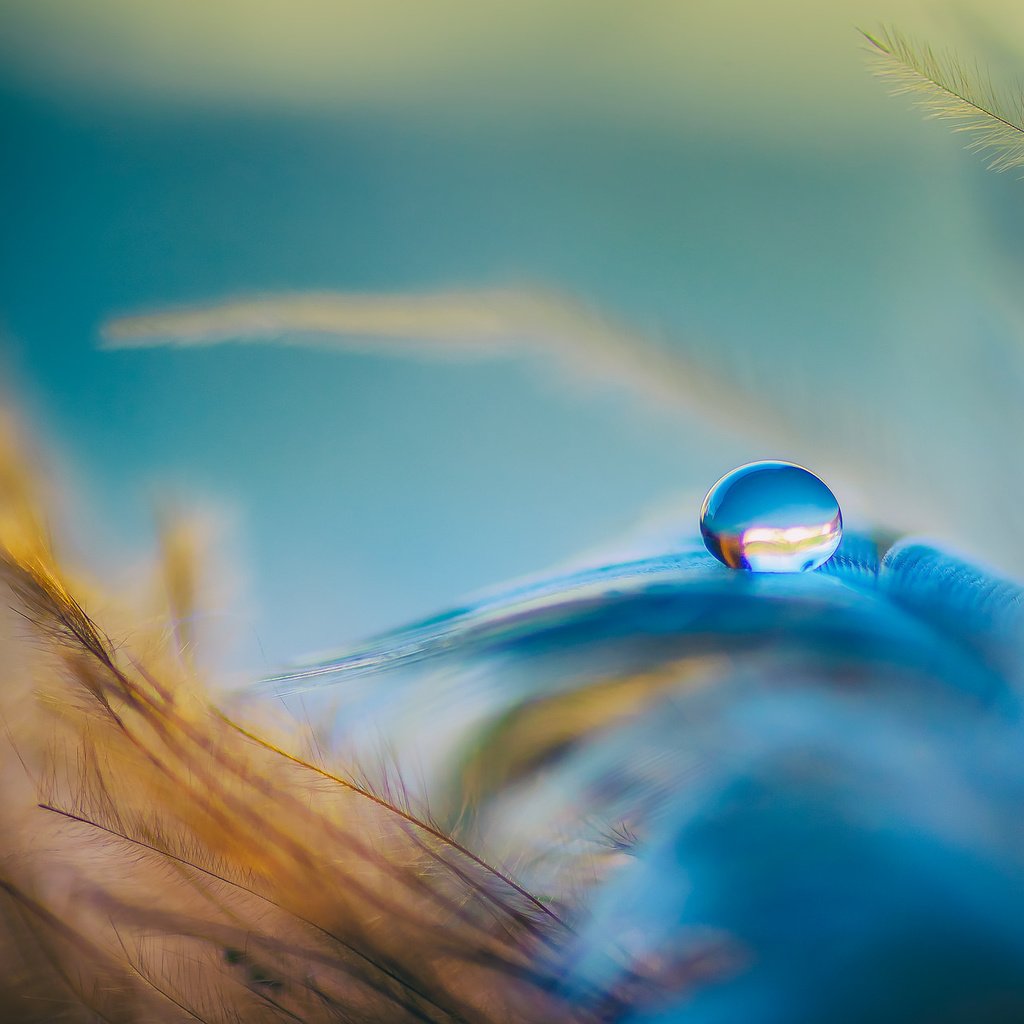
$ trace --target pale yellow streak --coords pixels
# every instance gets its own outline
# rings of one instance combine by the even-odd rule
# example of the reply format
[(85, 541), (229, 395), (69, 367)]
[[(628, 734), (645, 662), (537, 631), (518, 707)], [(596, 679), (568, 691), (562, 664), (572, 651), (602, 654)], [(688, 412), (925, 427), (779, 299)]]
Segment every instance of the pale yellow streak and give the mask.
[(102, 328), (105, 348), (134, 348), (161, 345), (191, 346), (260, 341), (366, 351), (395, 348), (427, 355), (493, 356), (527, 351), (562, 362), (571, 371), (568, 377), (582, 376), (672, 410), (694, 409), (715, 423), (735, 431), (755, 421), (781, 442), (793, 441), (790, 429), (774, 410), (745, 396), (741, 400), (727, 375), (711, 373), (698, 359), (686, 357), (561, 295), (536, 291), (494, 290), (369, 295), (334, 293), (267, 297), (110, 320)]
[(791, 545), (795, 547), (820, 540), (830, 535), (836, 529), (834, 520), (821, 525), (812, 527), (804, 527), (798, 526), (787, 528), (765, 527), (751, 527), (743, 532), (743, 544), (760, 543), (774, 545)]
[(817, 548), (824, 539), (834, 534), (837, 525), (834, 520), (819, 526), (782, 528), (768, 527), (751, 527), (744, 531), (739, 547), (748, 554), (762, 554), (783, 552), (787, 554), (795, 554)]

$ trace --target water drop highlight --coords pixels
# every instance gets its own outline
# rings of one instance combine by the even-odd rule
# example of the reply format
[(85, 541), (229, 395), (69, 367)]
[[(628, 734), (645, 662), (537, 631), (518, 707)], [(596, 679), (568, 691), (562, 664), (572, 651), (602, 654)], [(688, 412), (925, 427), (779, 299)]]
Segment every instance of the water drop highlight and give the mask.
[(763, 461), (741, 466), (724, 476), (710, 489), (702, 505), (700, 525), (705, 545), (716, 558), (729, 567), (759, 572), (787, 573), (812, 570), (824, 564), (836, 551), (842, 536), (842, 514), (836, 498), (824, 482), (808, 470), (789, 462)]

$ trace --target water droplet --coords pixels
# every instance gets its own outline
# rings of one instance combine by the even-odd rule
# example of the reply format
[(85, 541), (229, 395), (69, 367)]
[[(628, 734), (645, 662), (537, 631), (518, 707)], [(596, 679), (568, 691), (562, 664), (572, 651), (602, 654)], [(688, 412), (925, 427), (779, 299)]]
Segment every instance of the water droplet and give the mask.
[(759, 572), (799, 572), (816, 568), (826, 562), (838, 547), (842, 534), (842, 516), (837, 500), (825, 483), (808, 470), (791, 463), (776, 461), (761, 461), (741, 466), (720, 479), (707, 494), (701, 510), (701, 532), (707, 549), (728, 567)]

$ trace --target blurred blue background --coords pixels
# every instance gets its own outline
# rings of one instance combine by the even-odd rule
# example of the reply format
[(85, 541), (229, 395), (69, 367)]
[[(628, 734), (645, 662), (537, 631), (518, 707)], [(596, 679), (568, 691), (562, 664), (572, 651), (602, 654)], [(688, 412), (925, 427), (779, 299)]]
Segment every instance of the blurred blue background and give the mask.
[[(998, 77), (1024, 52), (1024, 16), (1010, 3), (805, 4), (701, 3), (469, 5), (212, 3), (199, 8), (105, 0), (85, 8), (7, 0), (0, 37), (0, 364), (15, 398), (73, 474), (85, 556), (98, 565), (129, 562), (152, 542), (155, 496), (169, 493), (219, 509), (226, 562), (242, 567), (242, 584), (215, 609), (236, 640), (230, 663), (257, 672), (304, 652), (331, 648), (452, 602), (465, 592), (546, 567), (625, 534), (656, 509), (678, 509), (680, 533), (693, 534), (703, 490), (733, 464), (778, 455), (811, 465), (857, 515), (901, 529), (927, 531), (1010, 572), (1024, 569), (1019, 464), (1024, 183), (999, 175), (870, 77), (857, 29), (884, 21), (989, 62)], [(554, 289), (658, 339), (756, 403), (727, 430), (684, 407), (666, 412), (615, 388), (579, 387), (538, 358), (459, 362), (267, 344), (101, 351), (100, 326), (111, 316), (241, 296), (307, 291), (410, 292), (509, 285)], [(789, 433), (770, 443), (759, 418), (762, 406), (777, 410)]]

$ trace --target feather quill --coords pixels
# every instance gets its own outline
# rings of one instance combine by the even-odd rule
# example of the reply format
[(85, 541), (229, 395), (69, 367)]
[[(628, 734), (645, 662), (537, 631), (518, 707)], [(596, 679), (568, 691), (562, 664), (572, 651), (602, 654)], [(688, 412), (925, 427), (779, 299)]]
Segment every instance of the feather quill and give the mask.
[(969, 135), (968, 149), (988, 156), (988, 169), (1000, 172), (1024, 167), (1024, 94), (1019, 93), (1008, 100), (998, 94), (989, 77), (978, 68), (973, 78), (956, 56), (936, 54), (930, 46), (918, 47), (896, 31), (885, 30), (877, 35), (863, 33), (870, 46), (869, 52), (874, 73), (888, 83), (894, 95), (911, 95), (928, 118), (948, 121), (954, 132)]

